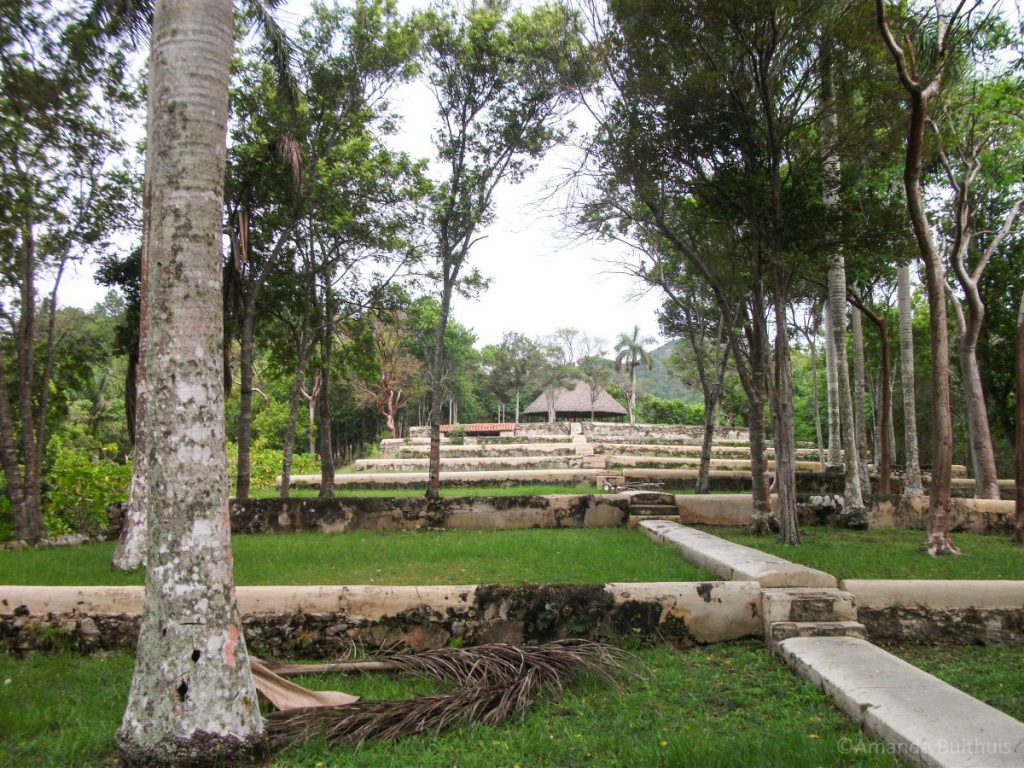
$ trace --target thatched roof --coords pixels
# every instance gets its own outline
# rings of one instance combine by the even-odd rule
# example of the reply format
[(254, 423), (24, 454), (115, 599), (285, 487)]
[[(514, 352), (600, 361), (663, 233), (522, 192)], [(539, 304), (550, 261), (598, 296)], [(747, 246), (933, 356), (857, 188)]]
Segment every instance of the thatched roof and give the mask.
[[(582, 381), (576, 381), (572, 388), (557, 388), (554, 398), (556, 417), (581, 416), (589, 417), (591, 413), (591, 394), (589, 385)], [(594, 416), (620, 416), (627, 415), (627, 410), (621, 405), (602, 387), (598, 387), (597, 396), (593, 406)], [(546, 394), (542, 394), (523, 410), (523, 415), (548, 415), (548, 402)]]

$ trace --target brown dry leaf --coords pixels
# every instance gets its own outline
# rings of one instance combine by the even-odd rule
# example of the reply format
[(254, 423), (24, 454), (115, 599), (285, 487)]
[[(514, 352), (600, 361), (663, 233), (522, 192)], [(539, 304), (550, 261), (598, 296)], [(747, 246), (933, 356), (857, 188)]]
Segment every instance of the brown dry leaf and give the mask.
[(314, 707), (340, 707), (351, 706), (360, 701), (359, 697), (336, 691), (312, 691), (279, 676), (255, 659), (250, 659), (250, 665), (257, 691), (278, 710), (284, 711), (292, 709)]

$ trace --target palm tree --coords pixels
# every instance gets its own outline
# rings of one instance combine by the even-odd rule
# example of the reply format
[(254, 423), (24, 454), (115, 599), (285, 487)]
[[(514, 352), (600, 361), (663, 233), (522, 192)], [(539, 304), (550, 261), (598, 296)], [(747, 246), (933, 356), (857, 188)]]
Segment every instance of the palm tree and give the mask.
[(904, 495), (923, 496), (923, 489), (919, 459), (916, 419), (915, 368), (912, 322), (912, 312), (910, 278), (910, 265), (904, 265), (897, 268), (898, 292), (897, 298), (899, 321), (901, 386), (903, 395), (905, 455), (904, 464)]
[(224, 431), (223, 336), (220, 245), (229, 75), (233, 31), (232, 0), (159, 0), (154, 14), (148, 89), (147, 172), (149, 179), (148, 296), (143, 308), (147, 324), (145, 358), (148, 392), (145, 403), (148, 504), (146, 591), (132, 686), (116, 743), (128, 765), (235, 764), (262, 746), (263, 726), (236, 603), (231, 560)]
[(616, 371), (620, 372), (624, 369), (628, 372), (629, 380), (627, 399), (630, 423), (636, 423), (636, 367), (643, 365), (649, 370), (653, 368), (653, 361), (645, 347), (656, 342), (652, 337), (640, 337), (640, 329), (636, 324), (631, 334), (625, 333), (621, 334), (615, 346), (616, 355), (615, 362)]
[[(148, 462), (144, 452), (135, 449), (133, 468), (126, 513), (118, 544), (112, 558), (112, 567), (122, 570), (133, 570), (145, 564), (147, 481)], [(268, 57), (274, 62), (279, 90), (294, 107), (298, 102), (299, 89), (291, 67), (291, 43), (272, 15), (283, 0), (241, 0), (241, 11), (250, 28), (257, 30), (263, 40)], [(146, 431), (144, 416), (146, 409), (146, 371), (144, 363), (147, 340), (145, 307), (148, 293), (148, 238), (150, 222), (150, 169), (147, 155), (143, 192), (142, 253), (140, 268), (140, 293), (139, 364), (136, 370), (135, 391), (136, 403), (133, 430), (136, 445), (143, 445)], [(90, 21), (106, 35), (115, 36), (127, 34), (136, 42), (148, 37), (153, 23), (154, 0), (94, 0), (90, 13)], [(247, 463), (248, 450), (240, 453), (240, 461)], [(302, 161), (293, 154), (293, 166)]]

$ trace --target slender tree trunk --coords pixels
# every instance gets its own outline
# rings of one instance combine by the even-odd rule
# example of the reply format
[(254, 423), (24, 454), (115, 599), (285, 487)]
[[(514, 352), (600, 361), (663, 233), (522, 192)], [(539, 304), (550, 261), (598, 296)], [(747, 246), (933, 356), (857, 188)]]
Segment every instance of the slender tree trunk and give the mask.
[(630, 390), (628, 402), (629, 402), (629, 416), (631, 425), (636, 423), (636, 376), (635, 372), (636, 368), (636, 363), (630, 365)]
[(923, 488), (919, 458), (916, 416), (915, 365), (913, 335), (912, 308), (910, 286), (910, 268), (908, 264), (897, 268), (897, 280), (898, 286), (897, 299), (899, 323), (901, 388), (903, 401), (904, 423), (904, 483), (903, 494), (910, 496), (923, 496)]
[(1015, 464), (1016, 489), (1015, 496), (1015, 516), (1014, 541), (1020, 544), (1024, 544), (1024, 295), (1022, 295), (1018, 316), (1016, 347), (1016, 401)]
[(853, 355), (854, 405), (855, 432), (859, 475), (862, 496), (867, 497), (871, 492), (870, 482), (868, 478), (868, 466), (869, 462), (867, 428), (867, 413), (865, 393), (867, 384), (865, 370), (863, 327), (861, 313), (854, 308), (851, 312), (851, 324)]
[(515, 391), (515, 424), (519, 424), (520, 414), (520, 391), (518, 386)]
[(828, 307), (834, 357), (837, 375), (838, 400), (845, 472), (843, 522), (848, 525), (862, 526), (867, 522), (862, 495), (849, 371), (846, 358), (846, 288), (845, 259), (836, 235), (838, 221), (841, 214), (840, 197), (840, 160), (838, 148), (838, 113), (832, 93), (830, 60), (824, 56), (822, 64), (822, 115), (820, 124), (823, 165), (823, 198), (830, 244), (828, 279)]
[(877, 454), (878, 491), (879, 495), (888, 495), (891, 491), (890, 487), (891, 483), (892, 449), (889, 437), (891, 430), (892, 389), (891, 384), (891, 351), (887, 329), (883, 318), (862, 304), (859, 304), (855, 311), (864, 313), (875, 326), (879, 334), (881, 352), (880, 357), (880, 378), (881, 402), (878, 409), (879, 448)]
[(37, 429), (32, 396), (35, 379), (35, 301), (36, 243), (30, 206), (22, 232), (22, 246), (20, 270), (21, 286), (21, 315), (16, 334), (16, 345), (18, 377), (17, 396), (21, 425), (23, 512), (21, 530), (15, 532), (19, 539), (32, 543), (38, 542), (43, 535), (41, 500), (41, 469), (37, 444)]
[(307, 327), (304, 319), (303, 326), (300, 330), (298, 342), (298, 360), (290, 392), (289, 403), (289, 414), (284, 437), (280, 494), (280, 498), (289, 498), (291, 477), (291, 470), (298, 416), (299, 401), (302, 391), (311, 346), (307, 342), (306, 337)]
[(825, 335), (826, 383), (828, 422), (828, 451), (827, 468), (834, 470), (841, 470), (843, 465), (842, 456), (842, 444), (837, 359), (835, 352), (831, 318), (831, 307), (827, 299), (824, 313)]
[(24, 489), (17, 449), (14, 423), (10, 409), (6, 362), (3, 357), (3, 350), (0, 346), (0, 457), (6, 482), (6, 492), (11, 507), (14, 524), (14, 537), (16, 541), (26, 541), (28, 524)]
[(815, 341), (819, 328), (814, 328), (812, 333), (808, 335), (808, 340), (812, 379), (812, 404), (814, 415), (818, 460), (823, 470), (825, 466), (825, 459), (822, 424), (820, 413), (818, 377), (817, 356), (817, 346)]
[(256, 308), (256, 290), (254, 286), (249, 290), (241, 304), (243, 314), (240, 331), (239, 390), (239, 412), (237, 422), (237, 442), (238, 448), (235, 497), (239, 500), (249, 499), (251, 478), (251, 453), (254, 344), (254, 331)]
[(321, 478), (318, 496), (322, 498), (332, 498), (335, 472), (335, 464), (332, 431), (332, 418), (330, 382), (330, 367), (332, 363), (333, 311), (330, 296), (325, 296), (325, 322), (320, 341), (321, 349), (320, 389), (318, 399), (319, 411), (318, 430), (320, 442), (320, 456)]
[[(775, 519), (772, 510), (770, 489), (766, 470), (765, 453), (764, 413), (767, 391), (767, 331), (765, 323), (764, 289), (760, 257), (755, 256), (752, 265), (750, 342), (750, 389), (748, 396), (750, 411), (750, 434), (753, 513), (750, 529), (752, 533), (764, 535), (770, 533)], [(778, 462), (778, 449), (775, 453)]]
[(431, 375), (430, 424), (430, 439), (428, 469), (428, 485), (426, 491), (426, 499), (440, 499), (440, 427), (443, 392), (444, 345), (453, 287), (453, 281), (446, 274), (442, 289), (442, 297), (433, 353)]
[[(146, 431), (146, 396), (147, 310), (149, 287), (149, 248), (152, 198), (151, 177), (153, 157), (147, 143), (144, 176), (142, 210), (142, 239), (140, 257), (140, 308), (136, 374), (134, 382), (133, 437), (133, 460), (132, 473), (122, 526), (111, 564), (113, 569), (129, 571), (145, 565), (146, 556), (148, 483), (147, 478), (148, 457), (145, 449)], [(149, 132), (152, 116), (147, 116), (147, 128)], [(154, 65), (150, 57), (150, 69)]]
[(220, 210), (223, 194), (228, 85), (233, 26), (232, 5), (226, 0), (159, 0), (154, 15), (149, 89), (153, 189), (150, 291), (146, 307), (150, 317), (145, 365), (151, 396), (146, 398), (146, 451), (151, 459), (147, 473), (150, 494), (145, 599), (132, 686), (116, 743), (128, 765), (168, 765), (236, 763), (261, 747), (263, 727), (235, 598), (232, 570), (224, 440), (222, 345), (223, 327), (220, 315)]
[(984, 310), (982, 305), (979, 315), (978, 308), (968, 303), (966, 313), (958, 297), (951, 295), (957, 327), (957, 343), (966, 410), (969, 443), (975, 486), (975, 498), (1000, 499), (1000, 494), (996, 466), (976, 349)]
[(780, 540), (787, 544), (795, 545), (801, 543), (796, 504), (795, 461), (795, 430), (793, 404), (792, 375), (786, 307), (787, 285), (776, 267), (775, 272), (774, 300), (776, 324), (775, 333), (774, 397), (776, 405), (773, 409), (775, 424), (775, 468), (778, 497), (778, 519)]

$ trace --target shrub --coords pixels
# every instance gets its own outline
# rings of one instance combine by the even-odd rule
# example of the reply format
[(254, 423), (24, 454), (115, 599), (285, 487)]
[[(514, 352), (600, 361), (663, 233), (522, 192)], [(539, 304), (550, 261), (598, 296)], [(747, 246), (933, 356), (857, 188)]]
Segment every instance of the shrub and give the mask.
[(94, 458), (85, 452), (65, 445), (55, 437), (49, 444), (50, 466), (44, 481), (43, 516), (46, 534), (52, 536), (73, 533), (98, 533), (107, 529), (107, 508), (110, 503), (126, 500), (132, 471), (132, 463), (117, 463), (111, 460)]
[[(263, 447), (257, 443), (250, 451), (251, 477), (251, 490), (255, 491), (273, 488), (275, 479), (281, 473), (283, 454), (282, 450)], [(316, 454), (304, 453), (293, 453), (291, 474), (317, 474), (320, 470), (320, 462)], [(236, 476), (238, 450), (237, 443), (229, 442), (227, 446), (227, 457), (229, 481), (233, 489)]]
[(466, 430), (464, 426), (459, 424), (452, 427), (447, 434), (449, 440), (452, 444), (459, 445), (464, 444), (466, 434)]
[(646, 393), (639, 398), (637, 403), (638, 421), (645, 423), (662, 424), (703, 425), (704, 413), (704, 403), (687, 403), (681, 400), (665, 399)]

